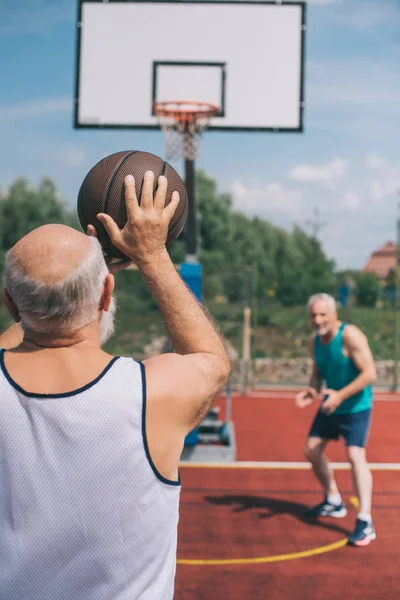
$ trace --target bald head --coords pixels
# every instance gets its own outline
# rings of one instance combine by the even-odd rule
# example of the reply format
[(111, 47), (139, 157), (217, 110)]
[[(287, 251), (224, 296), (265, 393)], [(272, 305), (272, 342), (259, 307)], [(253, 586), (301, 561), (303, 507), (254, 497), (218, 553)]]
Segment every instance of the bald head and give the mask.
[(65, 225), (49, 224), (37, 228), (23, 237), (20, 241), (16, 243), (10, 252), (14, 261), (21, 269), (25, 275), (43, 284), (58, 284), (64, 280), (82, 264), (93, 248), (93, 244), (88, 236)]
[(98, 318), (101, 294), (108, 271), (99, 242), (96, 238), (87, 236), (69, 227), (62, 225), (45, 225), (34, 230), (22, 238), (6, 255), (4, 274), (5, 287), (17, 309), (23, 326), (37, 332), (60, 334), (80, 328)]

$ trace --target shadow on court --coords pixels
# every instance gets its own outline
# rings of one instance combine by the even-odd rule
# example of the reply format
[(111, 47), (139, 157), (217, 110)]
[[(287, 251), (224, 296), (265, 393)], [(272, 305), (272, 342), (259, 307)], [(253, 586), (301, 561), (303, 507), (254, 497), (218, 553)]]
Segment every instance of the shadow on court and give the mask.
[(308, 518), (304, 516), (304, 512), (308, 507), (306, 505), (286, 500), (262, 496), (246, 495), (223, 495), (219, 496), (207, 496), (203, 499), (208, 503), (220, 506), (232, 506), (235, 513), (251, 510), (256, 510), (260, 512), (259, 519), (268, 519), (277, 515), (290, 514), (302, 522), (314, 527), (318, 527), (348, 535), (352, 532), (341, 526), (335, 522), (330, 521), (328, 522), (314, 518)]

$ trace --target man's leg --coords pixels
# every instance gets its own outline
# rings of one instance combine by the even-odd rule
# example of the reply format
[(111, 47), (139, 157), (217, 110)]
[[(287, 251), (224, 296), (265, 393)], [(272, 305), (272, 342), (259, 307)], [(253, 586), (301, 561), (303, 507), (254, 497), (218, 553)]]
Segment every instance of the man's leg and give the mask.
[(376, 533), (372, 522), (371, 513), (372, 485), (372, 475), (368, 466), (365, 453), (365, 448), (354, 446), (348, 446), (348, 456), (352, 469), (353, 479), (355, 491), (359, 499), (360, 507), (354, 531), (349, 537), (349, 544), (356, 546), (366, 546), (372, 541), (376, 539)]
[(307, 440), (304, 452), (305, 457), (310, 461), (314, 473), (316, 477), (321, 484), (325, 493), (325, 497), (324, 501), (317, 505), (306, 511), (306, 516), (311, 517), (325, 516), (342, 517), (346, 516), (347, 512), (339, 492), (332, 469), (329, 462), (323, 453), (328, 441), (327, 439), (310, 436)]
[(359, 510), (361, 514), (370, 516), (371, 512), (372, 492), (372, 475), (367, 462), (365, 448), (354, 446), (347, 446), (348, 458), (352, 468), (352, 473), (355, 492), (359, 500), (360, 507)]
[(356, 493), (360, 504), (359, 510), (354, 531), (349, 537), (349, 543), (356, 546), (363, 546), (367, 545), (377, 537), (372, 523), (371, 512), (372, 490), (372, 476), (367, 461), (365, 447), (369, 431), (371, 418), (371, 410), (351, 414), (343, 417), (341, 429), (346, 443), (348, 458), (351, 465), (354, 487)]
[(304, 456), (311, 464), (314, 474), (322, 486), (326, 495), (330, 494), (334, 495), (339, 493), (332, 469), (329, 462), (323, 453), (328, 442), (328, 440), (315, 437), (308, 437), (304, 450)]

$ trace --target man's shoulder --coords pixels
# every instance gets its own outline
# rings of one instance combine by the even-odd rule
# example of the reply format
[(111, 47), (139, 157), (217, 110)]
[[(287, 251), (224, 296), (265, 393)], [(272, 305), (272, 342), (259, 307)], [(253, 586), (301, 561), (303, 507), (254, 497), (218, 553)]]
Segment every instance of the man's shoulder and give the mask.
[(362, 335), (360, 336), (365, 336), (365, 335), (361, 329), (357, 326), (353, 324), (342, 322), (343, 332), (343, 337), (350, 337), (357, 336)]
[(367, 340), (366, 336), (360, 328), (355, 325), (346, 323), (343, 329), (343, 339), (344, 343), (351, 345), (357, 345), (360, 343), (365, 343)]

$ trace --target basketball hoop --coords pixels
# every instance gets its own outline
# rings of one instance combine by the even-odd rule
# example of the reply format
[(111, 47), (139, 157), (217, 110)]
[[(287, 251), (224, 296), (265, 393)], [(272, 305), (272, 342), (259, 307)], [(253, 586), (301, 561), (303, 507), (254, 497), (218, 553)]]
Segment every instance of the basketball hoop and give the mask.
[(191, 101), (164, 101), (154, 103), (154, 112), (158, 119), (165, 136), (166, 146), (166, 158), (169, 159), (178, 157), (182, 157), (186, 160), (193, 160), (198, 157), (200, 144), (201, 135), (208, 126), (211, 118), (220, 112), (220, 108), (213, 104), (207, 102)]

